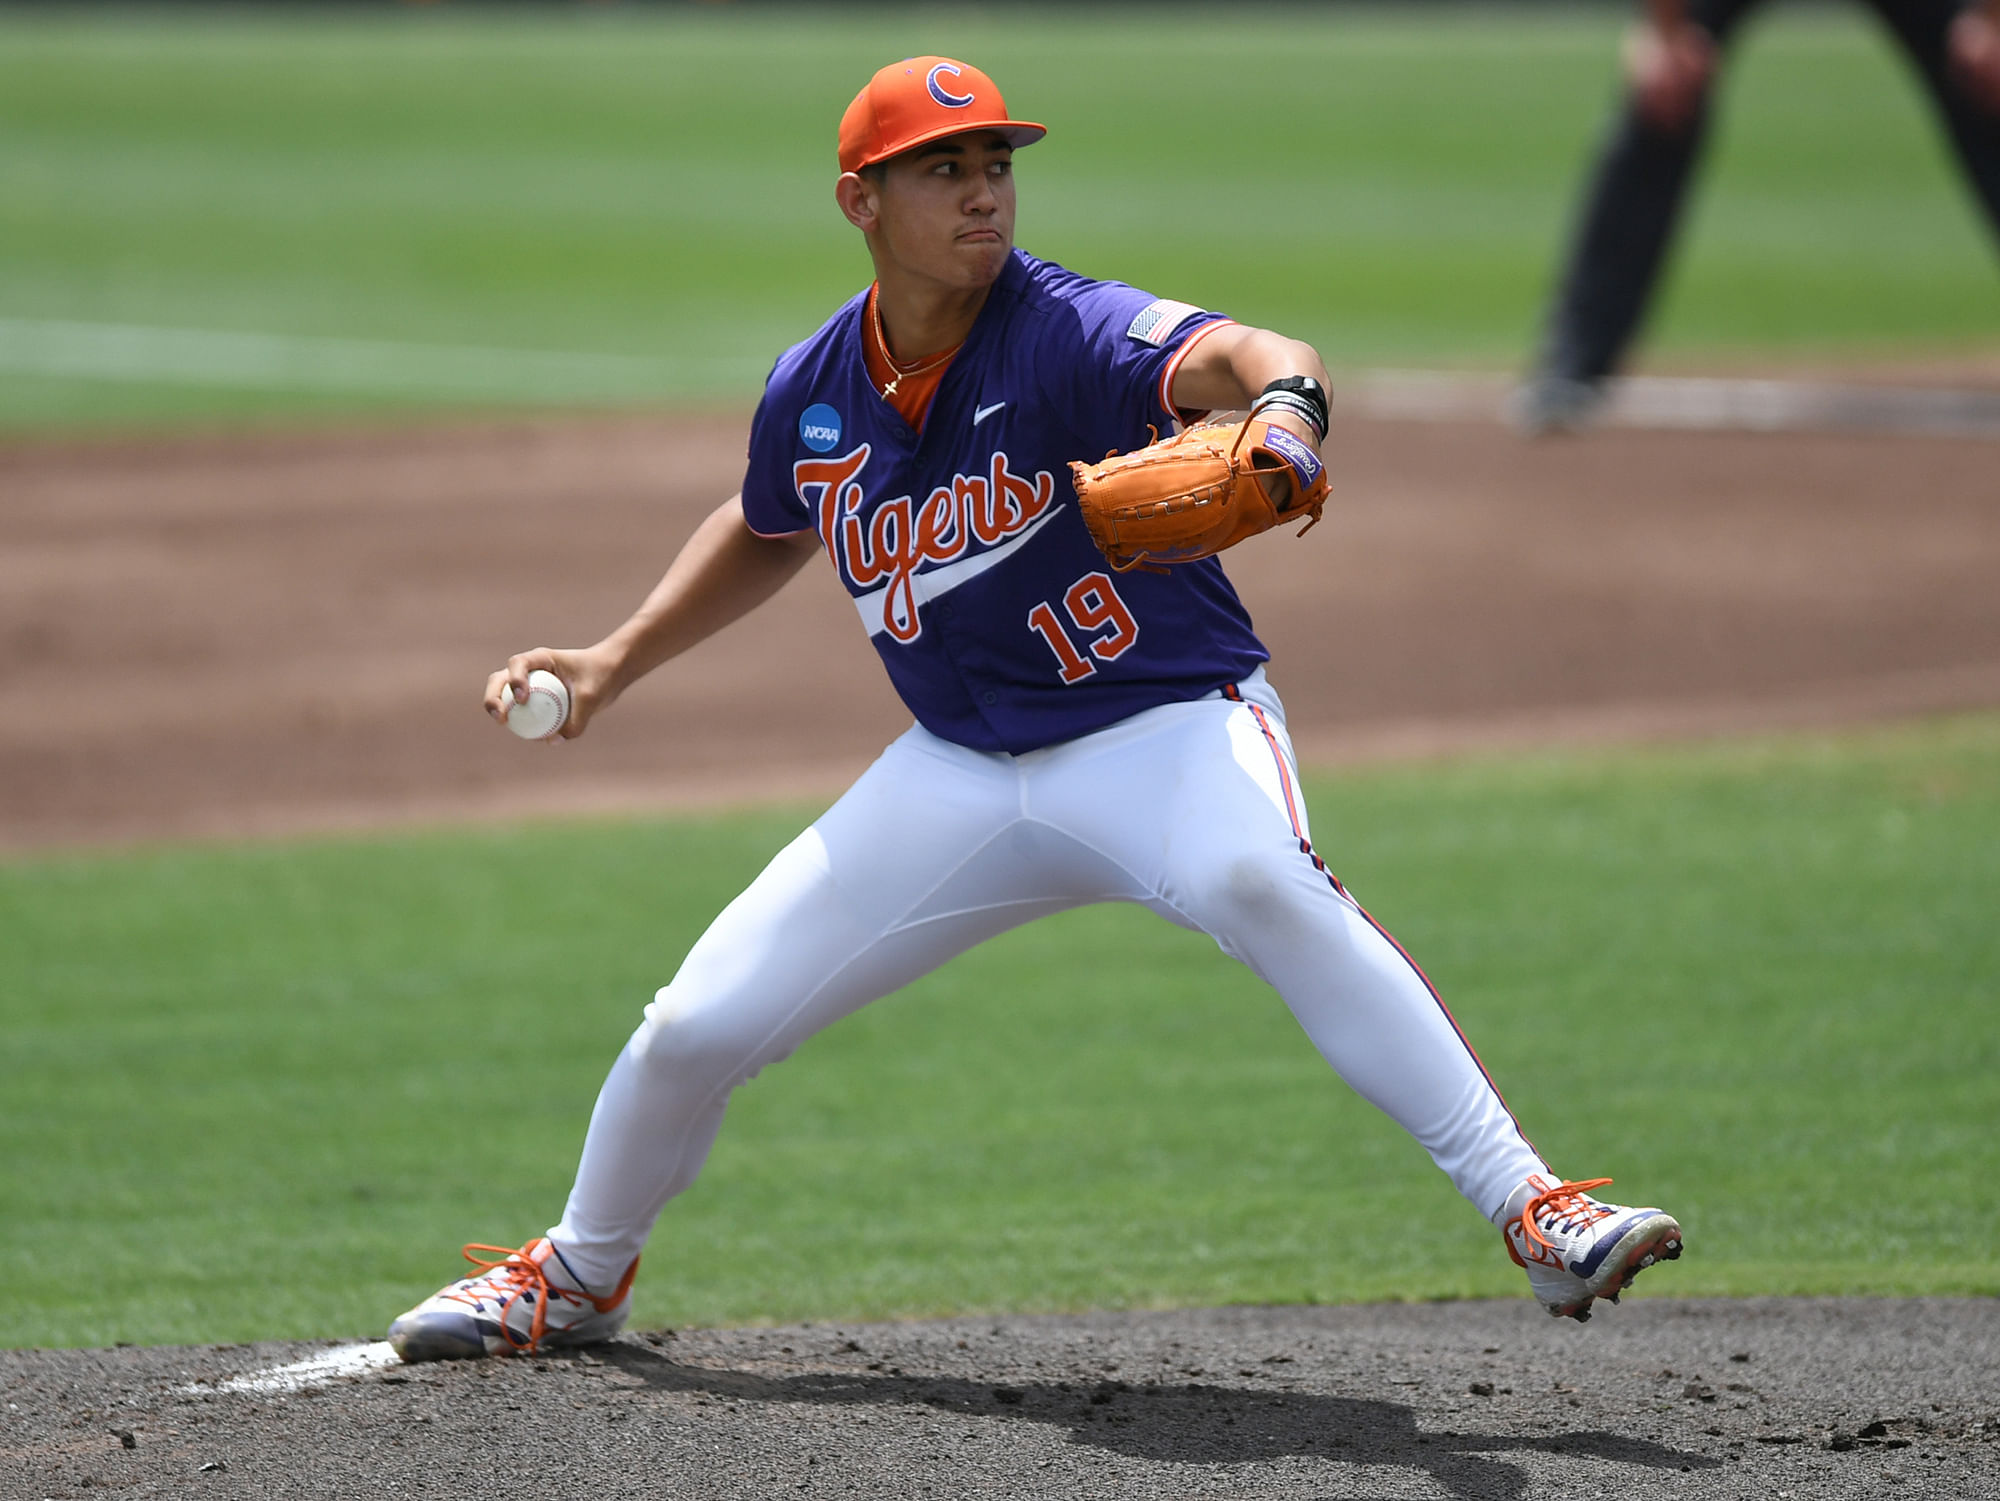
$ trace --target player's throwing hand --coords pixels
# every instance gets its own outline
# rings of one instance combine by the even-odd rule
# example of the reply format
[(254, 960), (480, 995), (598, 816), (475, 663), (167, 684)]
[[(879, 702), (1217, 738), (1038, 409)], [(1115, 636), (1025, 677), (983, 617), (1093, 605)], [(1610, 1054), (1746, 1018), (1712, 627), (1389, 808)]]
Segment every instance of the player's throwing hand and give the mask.
[(530, 674), (540, 671), (553, 674), (568, 691), (567, 709), (559, 728), (545, 738), (572, 739), (582, 734), (590, 717), (603, 700), (603, 674), (588, 652), (538, 647), (510, 658), (507, 666), (488, 675), (483, 701), (484, 708), (498, 723), (507, 723), (514, 706), (526, 705), (530, 698)]

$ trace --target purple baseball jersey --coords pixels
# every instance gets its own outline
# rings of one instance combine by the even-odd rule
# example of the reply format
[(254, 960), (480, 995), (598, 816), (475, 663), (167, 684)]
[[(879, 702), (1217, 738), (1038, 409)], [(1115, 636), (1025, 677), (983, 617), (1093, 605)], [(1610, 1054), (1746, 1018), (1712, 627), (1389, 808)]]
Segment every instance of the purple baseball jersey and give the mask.
[(1155, 572), (1113, 573), (1081, 521), (1068, 465), (1143, 446), (1178, 421), (1168, 396), (1179, 358), (1219, 316), (1114, 282), (1091, 281), (1016, 249), (946, 374), (919, 435), (878, 393), (865, 370), (862, 339), (865, 292), (776, 362), (752, 425), (742, 507), (751, 529), (767, 537), (817, 531), (907, 707), (928, 731), (972, 749), (1021, 753), (1099, 729), (1145, 709), (1199, 697), (1245, 677), (1269, 656), (1216, 558)]

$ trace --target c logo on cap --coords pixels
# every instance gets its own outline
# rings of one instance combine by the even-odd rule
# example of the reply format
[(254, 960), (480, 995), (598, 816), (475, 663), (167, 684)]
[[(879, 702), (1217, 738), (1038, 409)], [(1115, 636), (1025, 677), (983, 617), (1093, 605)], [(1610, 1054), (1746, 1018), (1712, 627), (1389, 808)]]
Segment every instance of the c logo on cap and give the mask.
[(962, 70), (953, 63), (941, 63), (934, 66), (927, 75), (926, 86), (931, 98), (940, 105), (949, 108), (965, 108), (974, 103), (975, 96), (970, 93), (959, 95), (952, 94), (939, 82), (940, 75), (947, 75), (956, 79)]

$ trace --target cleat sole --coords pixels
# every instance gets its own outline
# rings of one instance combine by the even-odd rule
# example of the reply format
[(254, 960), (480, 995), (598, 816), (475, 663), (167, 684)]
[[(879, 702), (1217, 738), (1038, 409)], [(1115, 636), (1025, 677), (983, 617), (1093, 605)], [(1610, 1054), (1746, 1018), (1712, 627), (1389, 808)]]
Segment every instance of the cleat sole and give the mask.
[(1593, 1290), (1591, 1295), (1568, 1307), (1558, 1303), (1545, 1305), (1552, 1316), (1571, 1318), (1580, 1323), (1590, 1321), (1593, 1299), (1618, 1305), (1623, 1293), (1631, 1287), (1640, 1273), (1664, 1261), (1678, 1259), (1683, 1249), (1678, 1226), (1673, 1226), (1657, 1239), (1642, 1239), (1621, 1257), (1612, 1256), (1601, 1274), (1602, 1285)]

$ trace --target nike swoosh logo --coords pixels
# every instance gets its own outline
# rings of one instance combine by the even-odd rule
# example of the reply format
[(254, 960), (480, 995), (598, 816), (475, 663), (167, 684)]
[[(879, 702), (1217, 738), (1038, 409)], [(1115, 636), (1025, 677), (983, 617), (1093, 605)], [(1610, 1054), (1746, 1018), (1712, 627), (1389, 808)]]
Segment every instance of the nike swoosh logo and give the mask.
[(974, 426), (980, 425), (987, 418), (1007, 405), (1006, 400), (988, 406), (976, 409), (972, 421)]
[[(913, 599), (919, 609), (1000, 563), (1017, 551), (1062, 510), (1058, 505), (1013, 539), (986, 552), (913, 575), (911, 579)], [(887, 629), (883, 614), (882, 599), (889, 586), (885, 586), (852, 598), (870, 635), (880, 634)]]

